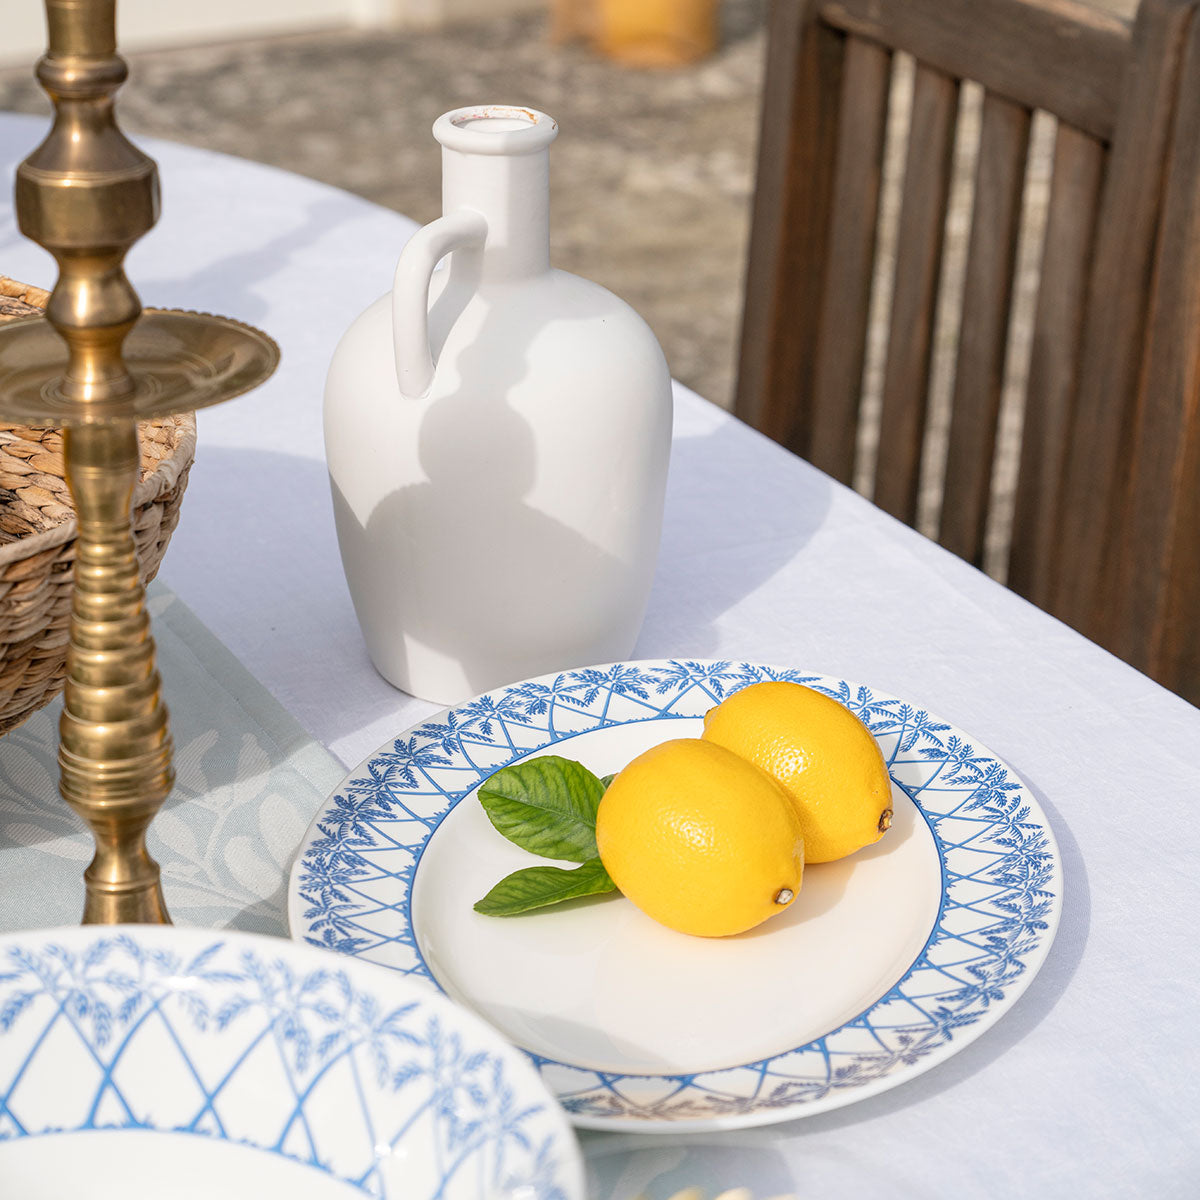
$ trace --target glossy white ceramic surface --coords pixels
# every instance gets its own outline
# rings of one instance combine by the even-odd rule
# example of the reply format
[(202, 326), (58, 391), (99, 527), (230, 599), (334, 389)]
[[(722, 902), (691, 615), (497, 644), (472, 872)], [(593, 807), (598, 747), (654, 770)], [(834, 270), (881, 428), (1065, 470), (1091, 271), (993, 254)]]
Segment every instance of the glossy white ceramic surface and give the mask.
[(300, 1200), (345, 1200), (354, 1195), (393, 1200), (584, 1200), (579, 1150), (559, 1109), (523, 1058), (476, 1017), (428, 990), (389, 973), (276, 938), (157, 927), (119, 926), (40, 931), (0, 937), (0, 1195), (22, 1200), (131, 1200), (144, 1196), (170, 1196), (174, 1200), (251, 1200), (284, 1195)]
[[(496, 834), (473, 793), (447, 816), (425, 848), (413, 891), (412, 918), (421, 954), (440, 986), (532, 1053), (606, 1072), (668, 1074), (715, 1070), (773, 1056), (839, 1027), (866, 1009), (895, 983), (920, 952), (933, 929), (942, 895), (938, 857), (928, 825), (902, 791), (895, 789), (896, 820), (884, 840), (846, 860), (807, 868), (799, 898), (783, 915), (734, 938), (706, 939), (679, 934), (652, 921), (621, 896), (597, 897), (511, 919), (481, 917), (471, 907), (493, 883), (535, 860)], [(577, 759), (602, 776), (665, 738), (700, 736), (701, 722), (695, 719), (616, 726), (580, 736), (549, 751)]]

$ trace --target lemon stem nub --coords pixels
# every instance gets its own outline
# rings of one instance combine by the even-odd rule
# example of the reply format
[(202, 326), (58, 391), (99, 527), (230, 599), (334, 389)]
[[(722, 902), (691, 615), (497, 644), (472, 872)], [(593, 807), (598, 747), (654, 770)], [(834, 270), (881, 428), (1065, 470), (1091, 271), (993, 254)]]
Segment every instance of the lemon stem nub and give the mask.
[(887, 831), (890, 827), (893, 815), (893, 809), (890, 806), (881, 813), (878, 825), (878, 829), (881, 834)]
[(785, 887), (780, 890), (774, 897), (775, 903), (782, 906), (789, 904), (794, 899), (794, 894), (793, 890)]

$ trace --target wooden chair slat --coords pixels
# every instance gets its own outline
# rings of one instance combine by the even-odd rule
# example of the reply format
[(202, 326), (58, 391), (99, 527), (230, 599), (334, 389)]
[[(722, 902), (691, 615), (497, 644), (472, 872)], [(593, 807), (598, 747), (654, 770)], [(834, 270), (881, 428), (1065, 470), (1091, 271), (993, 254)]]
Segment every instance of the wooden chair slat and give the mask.
[(814, 385), (810, 460), (817, 466), (845, 483), (852, 483), (872, 285), (880, 189), (890, 86), (891, 56), (883, 47), (852, 37), (846, 44), (837, 155), (828, 246), (830, 268), (825, 273)]
[(1128, 440), (1137, 417), (1136, 401), (1155, 260), (1155, 236), (1161, 212), (1168, 146), (1175, 109), (1182, 48), (1196, 5), (1175, 0), (1142, 0), (1132, 53), (1139, 67), (1126, 73), (1120, 119), (1107, 166), (1087, 303), (1080, 386), (1086, 404), (1075, 423), (1063, 485), (1059, 556), (1048, 608), (1062, 619), (1094, 638), (1103, 638), (1110, 621), (1110, 587), (1117, 530), (1129, 480)]
[(1060, 493), (1075, 417), (1081, 359), (1085, 299), (1107, 148), (1095, 138), (1068, 125), (1060, 123), (1056, 136), (1054, 164), (1029, 372), (1008, 575), (1009, 586), (1040, 606), (1047, 605), (1059, 547)]
[(1200, 286), (1200, 136), (1200, 22), (1191, 23), (1183, 64), (1159, 237), (1137, 419), (1127, 446), (1131, 484), (1123, 505), (1107, 605), (1110, 623), (1104, 639), (1112, 650), (1200, 704)]
[(828, 254), (827, 236), (834, 172), (845, 36), (818, 20), (816, 0), (776, 0), (771, 11), (768, 45), (768, 85), (764, 94), (752, 232), (747, 271), (738, 385), (734, 412), (798, 454), (808, 456), (811, 442), (811, 399), (819, 323), (819, 306)]
[(977, 565), (981, 565), (991, 490), (992, 472), (1005, 371), (1009, 321), (1031, 118), (1030, 110), (988, 91), (983, 101), (974, 206), (968, 253), (939, 541), (954, 553)]
[(918, 63), (914, 73), (912, 112), (897, 241), (897, 260), (883, 389), (879, 449), (874, 498), (879, 506), (908, 524), (915, 520), (927, 407), (936, 299), (939, 280), (953, 154), (959, 89), (955, 79)]
[(913, 54), (917, 59), (955, 77), (972, 79), (1028, 108), (1042, 108), (1102, 139), (1112, 137), (1130, 37), (1129, 24), (1080, 0), (912, 0), (882, 4), (875, 0), (825, 0), (820, 9), (825, 19), (837, 27)]

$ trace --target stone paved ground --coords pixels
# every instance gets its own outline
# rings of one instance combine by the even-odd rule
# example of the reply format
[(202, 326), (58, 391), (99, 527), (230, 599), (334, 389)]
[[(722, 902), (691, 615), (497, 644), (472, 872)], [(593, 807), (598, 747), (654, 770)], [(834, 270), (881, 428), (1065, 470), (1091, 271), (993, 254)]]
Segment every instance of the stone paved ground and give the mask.
[[(425, 222), (439, 214), (439, 150), (428, 131), (435, 117), (452, 107), (479, 102), (519, 103), (539, 108), (558, 118), (562, 132), (552, 152), (552, 240), (556, 265), (597, 280), (623, 296), (647, 317), (663, 344), (674, 374), (716, 402), (727, 403), (731, 395), (762, 69), (764, 0), (725, 0), (723, 44), (718, 55), (695, 67), (669, 71), (630, 70), (598, 58), (580, 47), (551, 46), (541, 17), (504, 18), (437, 32), (387, 34), (346, 32), (129, 55), (132, 76), (120, 95), (120, 115), (127, 131), (164, 137), (269, 163), (346, 188)], [(47, 111), (48, 103), (26, 68), (0, 71), (0, 110)]]

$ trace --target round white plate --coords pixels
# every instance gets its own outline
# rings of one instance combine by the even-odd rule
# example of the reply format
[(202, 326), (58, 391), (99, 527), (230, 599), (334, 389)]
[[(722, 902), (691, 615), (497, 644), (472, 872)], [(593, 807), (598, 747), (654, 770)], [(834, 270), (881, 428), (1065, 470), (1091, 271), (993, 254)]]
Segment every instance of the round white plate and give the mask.
[[(664, 661), (631, 663), (559, 674), (497, 690), (407, 731), (352, 771), (313, 821), (290, 878), (289, 915), (293, 936), (427, 981), (474, 1010), (526, 1051), (576, 1124), (593, 1128), (664, 1131), (723, 1129), (783, 1120), (843, 1105), (894, 1086), (953, 1054), (997, 1020), (1024, 990), (1048, 952), (1060, 909), (1061, 868), (1050, 828), (1035, 801), (1010, 768), (956, 729), (917, 707), (841, 680), (752, 664)], [(474, 798), (479, 784), (504, 764), (547, 752), (577, 759), (601, 776), (615, 771), (651, 744), (700, 733), (702, 713), (734, 690), (763, 679), (792, 679), (832, 695), (866, 721), (882, 747), (893, 780), (895, 819), (885, 839), (846, 860), (807, 868), (801, 895), (785, 914), (735, 938), (701, 939), (667, 931), (618, 896), (598, 897), (514, 918), (482, 917), (471, 908), (504, 874), (540, 861), (500, 837)]]
[(143, 1195), (185, 1200), (264, 1200), (350, 1200), (363, 1195), (392, 1200), (585, 1200), (581, 1158), (569, 1125), (526, 1061), (480, 1020), (427, 989), (369, 966), (281, 940), (238, 933), (129, 926), (41, 931), (0, 937), (0, 1193), (25, 1200), (126, 1200)]

